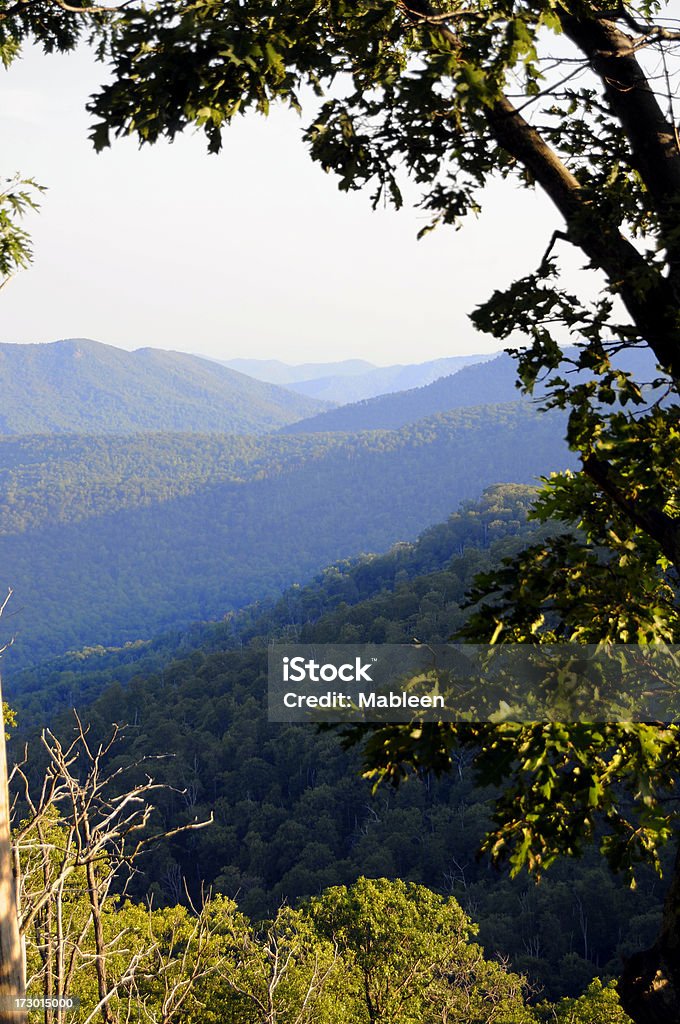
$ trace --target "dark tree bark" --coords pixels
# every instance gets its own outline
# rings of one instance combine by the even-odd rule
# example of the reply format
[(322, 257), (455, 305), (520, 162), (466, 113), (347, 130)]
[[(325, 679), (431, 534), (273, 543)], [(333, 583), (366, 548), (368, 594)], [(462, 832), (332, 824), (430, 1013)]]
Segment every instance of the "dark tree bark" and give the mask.
[(665, 902), (659, 937), (650, 949), (630, 957), (625, 963), (619, 986), (621, 1002), (626, 1012), (638, 1024), (680, 1024), (680, 844), (676, 856), (674, 872)]

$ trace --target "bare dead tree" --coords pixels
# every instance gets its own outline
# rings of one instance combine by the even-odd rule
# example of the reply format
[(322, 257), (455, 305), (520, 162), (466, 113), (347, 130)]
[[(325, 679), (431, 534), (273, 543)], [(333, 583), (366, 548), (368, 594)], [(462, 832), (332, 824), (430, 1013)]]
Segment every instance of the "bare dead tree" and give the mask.
[[(86, 728), (76, 713), (75, 737), (66, 747), (50, 730), (43, 731), (42, 742), (49, 763), (38, 794), (34, 796), (26, 770), (26, 759), (14, 766), (9, 781), (16, 789), (15, 804), (26, 808), (26, 817), (18, 823), (12, 838), (11, 855), (18, 892), (17, 907), (18, 928), (27, 943), (33, 970), (29, 985), (61, 1001), (69, 995), (78, 971), (86, 967), (96, 975), (98, 1001), (86, 1019), (89, 1023), (98, 1016), (104, 1024), (119, 1024), (129, 1016), (129, 1010), (118, 1010), (115, 996), (134, 991), (134, 977), (151, 948), (125, 950), (125, 930), (112, 937), (105, 934), (104, 911), (115, 890), (119, 899), (125, 893), (140, 856), (149, 846), (179, 833), (204, 827), (210, 821), (196, 821), (172, 830), (150, 832), (150, 820), (154, 810), (151, 796), (165, 787), (146, 774), (143, 780), (125, 788), (125, 776), (134, 770), (146, 770), (152, 757), (108, 771), (105, 762), (120, 733), (115, 725), (107, 742), (92, 745)], [(66, 1008), (44, 1008), (44, 1024), (65, 1024)], [(128, 959), (113, 981), (107, 965), (113, 953)]]
[[(227, 973), (226, 980), (232, 990), (246, 999), (254, 1006), (262, 1024), (275, 1024), (283, 1018), (291, 1024), (312, 1024), (316, 1017), (316, 1001), (336, 968), (340, 955), (337, 945), (329, 946), (325, 957), (321, 956), (319, 947), (307, 950), (305, 937), (297, 932), (287, 917), (290, 908), (282, 907), (277, 917), (260, 937), (245, 930), (241, 935), (236, 955), (241, 969)], [(294, 971), (301, 968), (304, 975), (293, 998), (288, 998), (284, 990)]]
[[(147, 952), (145, 959), (145, 972), (135, 972), (128, 990), (128, 1004), (136, 1007), (138, 1019), (153, 1024), (172, 1024), (181, 1020), (185, 1005), (190, 996), (195, 996), (201, 980), (223, 974), (228, 960), (223, 948), (215, 947), (216, 927), (209, 902), (204, 897), (198, 910), (194, 905), (185, 886), (185, 892), (191, 916), (191, 924), (187, 935), (185, 920), (172, 919), (169, 934), (161, 934), (150, 904), (148, 910), (148, 927), (145, 945)], [(141, 983), (153, 977), (154, 990), (150, 995)]]

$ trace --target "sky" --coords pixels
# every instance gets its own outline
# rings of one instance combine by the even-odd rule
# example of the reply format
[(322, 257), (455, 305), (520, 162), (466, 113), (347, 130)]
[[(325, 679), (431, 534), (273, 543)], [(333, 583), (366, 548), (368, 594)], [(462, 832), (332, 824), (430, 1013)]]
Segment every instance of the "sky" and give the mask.
[(19, 172), (47, 186), (40, 213), (24, 221), (34, 238), (35, 261), (0, 292), (0, 342), (36, 343), (83, 336), (130, 350), (147, 346), (185, 351), (217, 358), (277, 358), (290, 363), (363, 358), (378, 364), (419, 362), (440, 357), (498, 350), (500, 343), (475, 332), (466, 315), (494, 290), (535, 267), (559, 219), (544, 198), (506, 181), (490, 188), (482, 218), (468, 220), (460, 231), (442, 227), (418, 242), (416, 235), (425, 222), (419, 210), (372, 210), (367, 193), (339, 193), (335, 179), (310, 161), (300, 136), (307, 120), (281, 108), (267, 119), (249, 115), (227, 130), (222, 154), (208, 156), (202, 136), (189, 133), (170, 144), (139, 148), (135, 140), (118, 140), (105, 154), (95, 154), (87, 138), (89, 119), (83, 107), (104, 73), (87, 52), (50, 56), (31, 50), (6, 72), (0, 97), (3, 132), (3, 177)]

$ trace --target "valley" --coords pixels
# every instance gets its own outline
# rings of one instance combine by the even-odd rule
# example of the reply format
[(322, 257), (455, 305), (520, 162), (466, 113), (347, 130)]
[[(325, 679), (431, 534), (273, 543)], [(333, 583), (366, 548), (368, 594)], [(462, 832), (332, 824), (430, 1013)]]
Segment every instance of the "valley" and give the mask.
[(463, 409), (431, 417), (393, 431), (253, 437), (220, 435), (168, 434), (32, 437), (0, 440), (0, 563), (14, 592), (11, 611), (1, 625), (16, 637), (6, 658), (8, 667), (24, 665), (95, 642), (107, 646), (151, 637), (154, 633), (196, 620), (220, 618), (247, 603), (276, 595), (295, 582), (303, 583), (327, 564), (366, 552), (383, 552), (395, 542), (414, 539), (425, 527), (446, 517), (464, 499), (477, 497), (484, 487), (501, 482), (532, 483), (542, 474), (575, 464), (563, 442), (564, 425), (560, 414), (542, 415), (527, 405), (513, 404)]
[[(477, 576), (558, 528), (527, 519), (540, 477), (578, 466), (564, 441), (566, 422), (561, 411), (543, 412), (515, 389), (512, 361), (504, 356), (461, 364), (424, 386), (391, 392), (398, 373), (382, 374), (382, 395), (310, 414), (291, 386), (228, 378), (238, 397), (221, 394), (219, 414), (203, 401), (203, 420), (183, 412), (182, 429), (176, 429), (176, 409), (190, 409), (195, 378), (176, 378), (177, 400), (143, 414), (147, 391), (127, 392), (124, 429), (100, 429), (109, 400), (93, 393), (87, 432), (54, 420), (39, 432), (0, 434), (0, 565), (14, 595), (0, 625), (12, 644), (3, 657), (6, 693), (20, 720), (9, 751), (27, 743), (35, 750), (43, 722), (58, 735), (68, 735), (75, 706), (94, 740), (104, 743), (112, 722), (125, 723), (116, 749), (119, 763), (134, 764), (152, 754), (173, 753), (157, 764), (158, 812), (169, 829), (214, 816), (211, 828), (179, 835), (150, 856), (128, 891), (134, 898), (183, 903), (182, 885), (195, 900), (204, 884), (257, 922), (334, 886), (353, 885), (361, 875), (405, 880), (454, 898), (479, 923), (482, 946), (503, 956), (549, 999), (578, 995), (598, 974), (614, 974), (618, 956), (648, 941), (658, 904), (651, 877), (643, 874), (635, 897), (605, 875), (595, 856), (578, 872), (565, 865), (536, 893), (475, 863), (475, 850), (489, 820), (495, 790), (462, 763), (449, 777), (371, 794), (361, 775), (361, 750), (332, 731), (269, 724), (266, 719), (266, 651), (272, 641), (315, 643), (445, 643), (466, 622), (468, 596)], [(305, 368), (322, 393), (331, 379), (377, 384), (377, 369), (360, 365), (334, 376), (318, 365)], [(181, 368), (180, 354), (158, 354), (159, 388), (171, 360)], [(585, 945), (573, 937), (584, 912), (592, 923)], [(247, 429), (198, 429), (230, 417)], [(557, 917), (572, 923), (556, 937), (552, 923)], [(265, 418), (257, 387), (270, 388)], [(88, 358), (101, 357), (100, 349), (77, 343)], [(632, 914), (637, 922), (622, 941), (623, 924)], [(262, 371), (285, 379), (282, 364)]]

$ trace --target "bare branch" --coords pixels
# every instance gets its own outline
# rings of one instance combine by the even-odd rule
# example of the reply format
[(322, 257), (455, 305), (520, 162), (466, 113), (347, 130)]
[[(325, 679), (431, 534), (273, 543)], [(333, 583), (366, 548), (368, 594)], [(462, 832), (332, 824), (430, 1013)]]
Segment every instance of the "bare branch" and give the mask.
[[(75, 713), (75, 738), (66, 744), (47, 729), (40, 738), (48, 757), (48, 766), (37, 795), (32, 794), (24, 758), (14, 767), (13, 777), (22, 805), (29, 812), (13, 836), (13, 856), (19, 868), (21, 887), (21, 930), (27, 942), (36, 944), (42, 964), (44, 990), (64, 994), (77, 971), (86, 965), (97, 973), (98, 1003), (85, 1020), (92, 1022), (97, 1016), (106, 1024), (122, 1024), (118, 1003), (111, 1000), (121, 992), (127, 1000), (126, 1020), (131, 1018), (136, 975), (156, 947), (152, 944), (133, 954), (121, 976), (112, 980), (108, 963), (111, 952), (121, 953), (122, 930), (112, 941), (105, 936), (103, 911), (114, 887), (124, 892), (136, 868), (136, 861), (148, 846), (168, 837), (203, 827), (211, 821), (195, 821), (176, 828), (145, 835), (154, 807), (150, 797), (167, 788), (149, 776), (125, 789), (125, 774), (142, 767), (149, 757), (107, 772), (105, 762), (121, 733), (117, 724), (104, 742), (92, 743), (89, 729)], [(209, 930), (205, 911), (198, 912), (191, 939), (200, 966), (189, 962), (186, 948), (165, 963), (163, 970), (176, 972), (182, 981), (168, 986), (165, 1024), (176, 1019), (194, 981), (207, 969), (203, 954)]]

